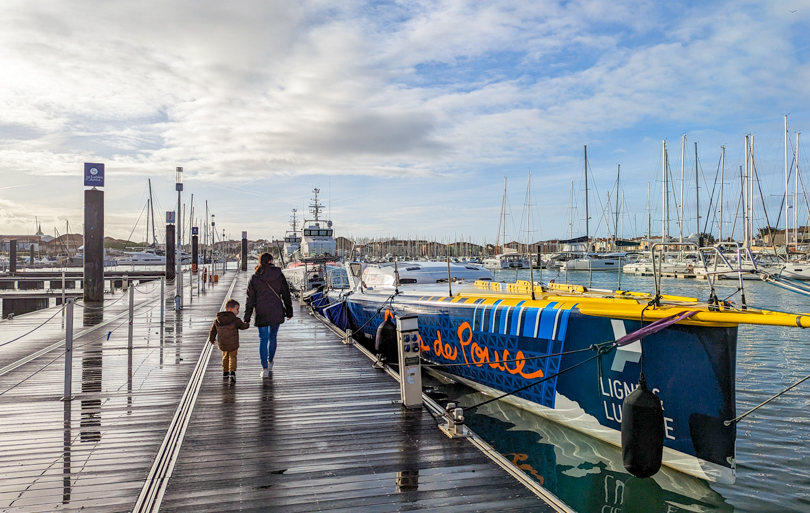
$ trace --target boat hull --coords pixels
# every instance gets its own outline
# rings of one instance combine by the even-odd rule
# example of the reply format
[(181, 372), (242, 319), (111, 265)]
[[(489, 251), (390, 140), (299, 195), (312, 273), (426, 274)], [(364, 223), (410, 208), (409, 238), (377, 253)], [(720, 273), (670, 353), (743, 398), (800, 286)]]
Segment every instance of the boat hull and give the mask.
[[(419, 316), (421, 357), (435, 364), (466, 364), (452, 367), (438, 367), (438, 371), (491, 395), (513, 391), (566, 369), (596, 354), (588, 349), (593, 344), (613, 341), (642, 327), (642, 322), (581, 314), (575, 302), (525, 301), (518, 298), (459, 298), (399, 295), (393, 298), (383, 291), (351, 294), (345, 301), (346, 328), (361, 329), (369, 340), (385, 317), (415, 314)], [(643, 366), (649, 386), (662, 400), (665, 418), (664, 464), (698, 478), (727, 483), (734, 482), (735, 426), (724, 427), (723, 421), (735, 417), (735, 389), (736, 327), (711, 327), (676, 324), (643, 339)], [(555, 421), (615, 445), (621, 444), (621, 401), (636, 387), (641, 367), (641, 342), (633, 343), (597, 359), (503, 399)], [(518, 362), (508, 361), (546, 356), (553, 356)], [(385, 304), (384, 313), (376, 313)]]

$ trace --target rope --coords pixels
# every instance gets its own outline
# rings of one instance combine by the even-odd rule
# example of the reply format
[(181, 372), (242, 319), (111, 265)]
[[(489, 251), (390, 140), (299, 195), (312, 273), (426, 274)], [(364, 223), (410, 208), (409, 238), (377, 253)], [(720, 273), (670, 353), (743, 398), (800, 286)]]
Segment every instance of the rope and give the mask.
[(807, 380), (810, 379), (810, 375), (808, 375), (796, 382), (780, 392), (774, 395), (745, 413), (733, 419), (724, 421), (724, 426), (729, 426), (733, 423), (737, 423), (744, 418), (753, 412), (775, 399)]
[(369, 320), (357, 329), (355, 332), (362, 332), (363, 328), (367, 326), (385, 307), (387, 303), (391, 302), (391, 306), (393, 307), (393, 302), (392, 304), (393, 298), (398, 294), (395, 292), (386, 299), (377, 310), (375, 314), (369, 318)]
[(595, 344), (587, 349), (594, 349), (598, 351), (596, 354), (586, 359), (552, 375), (542, 378), (527, 385), (506, 393), (500, 396), (492, 398), (469, 407), (464, 408), (464, 411), (477, 408), (479, 407), (515, 394), (539, 384), (557, 377), (591, 361), (613, 350), (613, 342), (609, 342), (607, 347), (602, 344)]
[[(506, 363), (511, 363), (524, 361), (528, 361), (572, 354), (589, 351), (593, 348), (590, 347), (564, 352), (533, 357), (528, 357), (519, 359), (503, 360), (497, 360), (495, 363), (501, 364)], [(480, 362), (476, 363), (471, 363), (438, 364), (422, 364), (421, 367), (426, 367), (430, 368), (435, 367), (451, 367), (474, 366), (481, 366), (490, 362)]]
[(28, 332), (13, 339), (4, 343), (0, 344), (0, 347), (2, 347), (18, 340), (32, 333), (37, 330), (43, 326), (52, 319), (64, 309), (64, 305), (61, 306), (63, 307), (58, 310), (49, 318), (43, 322), (38, 326), (34, 328)]

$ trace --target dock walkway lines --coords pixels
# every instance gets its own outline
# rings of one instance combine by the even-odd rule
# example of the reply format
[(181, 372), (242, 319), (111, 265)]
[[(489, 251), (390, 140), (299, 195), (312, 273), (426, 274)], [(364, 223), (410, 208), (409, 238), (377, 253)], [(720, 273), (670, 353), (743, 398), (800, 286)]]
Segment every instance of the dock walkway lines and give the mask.
[[(65, 333), (50, 327), (0, 349), (0, 365), (11, 370), (0, 372), (0, 511), (147, 511), (298, 511), (552, 511), (556, 510), (480, 452), (469, 440), (446, 438), (427, 410), (405, 410), (398, 404), (399, 384), (385, 373), (373, 369), (365, 354), (343, 343), (303, 308), (279, 330), (279, 347), (271, 379), (261, 379), (256, 329), (242, 331), (236, 384), (223, 382), (218, 349), (204, 351), (210, 322), (230, 294), (243, 304), (248, 273), (228, 272), (221, 282), (186, 304), (179, 314), (167, 308), (162, 334), (159, 321), (159, 288), (146, 283), (137, 288), (133, 349), (128, 350), (126, 318), (126, 300), (111, 303), (97, 327), (83, 326), (81, 308), (77, 308), (74, 350), (73, 401), (60, 401), (64, 374), (61, 340)], [(31, 315), (24, 326), (0, 323), (0, 344), (59, 310), (52, 309)], [(50, 350), (13, 368), (14, 363), (56, 345)]]

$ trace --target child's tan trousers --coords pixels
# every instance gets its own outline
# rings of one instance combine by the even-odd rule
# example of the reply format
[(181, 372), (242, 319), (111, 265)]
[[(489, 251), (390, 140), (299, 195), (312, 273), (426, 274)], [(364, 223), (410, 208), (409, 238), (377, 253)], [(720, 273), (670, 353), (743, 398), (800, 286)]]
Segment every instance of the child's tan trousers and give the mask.
[(237, 349), (232, 351), (222, 351), (222, 366), (223, 372), (235, 372), (237, 365)]

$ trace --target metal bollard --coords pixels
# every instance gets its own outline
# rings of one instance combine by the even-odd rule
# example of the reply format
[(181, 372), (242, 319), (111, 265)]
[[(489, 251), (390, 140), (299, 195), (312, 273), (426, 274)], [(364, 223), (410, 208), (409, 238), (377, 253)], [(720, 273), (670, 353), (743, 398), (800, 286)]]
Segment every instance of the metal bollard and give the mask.
[(160, 307), (160, 322), (162, 326), (164, 323), (165, 315), (165, 276), (160, 279), (161, 284)]
[(129, 315), (128, 338), (128, 348), (132, 349), (133, 345), (133, 328), (134, 306), (134, 287), (129, 287)]
[(63, 310), (66, 310), (65, 333), (65, 374), (63, 400), (69, 402), (72, 398), (72, 366), (73, 344), (73, 320), (74, 300), (70, 299), (67, 303), (63, 305)]

